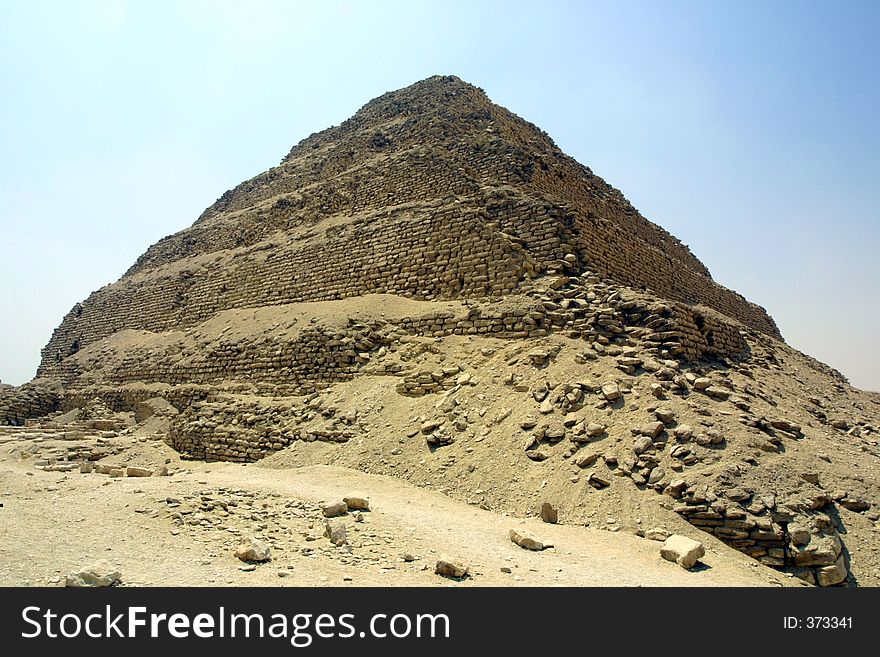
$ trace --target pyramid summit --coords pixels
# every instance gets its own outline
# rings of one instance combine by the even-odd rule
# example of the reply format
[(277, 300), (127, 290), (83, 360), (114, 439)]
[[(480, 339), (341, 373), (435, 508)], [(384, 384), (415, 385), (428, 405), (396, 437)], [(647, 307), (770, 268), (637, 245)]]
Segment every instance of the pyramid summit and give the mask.
[(838, 372), (786, 345), (768, 312), (716, 282), (687, 246), (639, 213), (620, 192), (560, 150), (544, 131), (490, 101), (482, 90), (453, 76), (435, 76), (373, 99), (345, 122), (303, 139), (274, 167), (222, 194), (191, 226), (152, 245), (121, 278), (73, 306), (47, 343), (35, 381), (20, 387), (0, 386), (0, 424), (36, 426), (41, 441), (72, 434), (77, 442), (60, 464), (54, 452), (36, 460), (40, 468), (73, 468), (76, 461), (96, 461), (109, 472), (128, 474), (118, 463), (150, 458), (137, 442), (152, 437), (165, 462), (127, 468), (136, 473), (173, 469), (180, 459), (248, 463), (283, 469), (329, 463), (406, 481), (494, 511), (525, 518), (547, 503), (568, 524), (612, 517), (614, 527), (645, 533), (642, 521), (703, 536), (709, 547), (786, 571), (811, 584), (880, 583), (880, 566), (870, 546), (880, 492), (876, 478), (852, 475), (877, 471), (880, 397), (852, 388)]

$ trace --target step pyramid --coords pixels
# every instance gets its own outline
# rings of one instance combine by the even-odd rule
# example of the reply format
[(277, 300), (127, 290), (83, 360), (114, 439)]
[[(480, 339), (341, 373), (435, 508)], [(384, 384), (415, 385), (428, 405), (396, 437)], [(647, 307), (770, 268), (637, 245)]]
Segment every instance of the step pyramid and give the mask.
[(95, 292), (69, 312), (46, 345), (35, 381), (19, 388), (0, 386), (0, 423), (18, 424), (84, 407), (98, 399), (127, 423), (144, 422), (186, 457), (288, 466), (330, 462), (384, 475), (393, 474), (477, 504), (522, 516), (549, 497), (569, 522), (591, 522), (604, 515), (643, 534), (646, 514), (682, 524), (816, 585), (880, 584), (880, 565), (875, 558), (878, 487), (880, 397), (851, 387), (840, 373), (786, 345), (767, 311), (719, 284), (683, 243), (645, 218), (613, 187), (558, 149), (543, 131), (489, 100), (483, 91), (452, 76), (437, 76), (371, 100), (348, 121), (300, 141), (277, 166), (225, 193), (189, 227), (152, 245), (119, 280)]

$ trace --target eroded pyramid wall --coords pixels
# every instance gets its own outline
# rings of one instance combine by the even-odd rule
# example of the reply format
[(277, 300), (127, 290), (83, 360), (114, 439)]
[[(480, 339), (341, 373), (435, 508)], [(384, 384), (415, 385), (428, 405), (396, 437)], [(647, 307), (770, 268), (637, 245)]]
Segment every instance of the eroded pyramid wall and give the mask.
[(641, 216), (619, 192), (559, 150), (544, 132), (490, 101), (482, 91), (453, 77), (435, 77), (373, 100), (347, 122), (309, 137), (293, 148), (281, 164), (227, 192), (190, 227), (153, 245), (120, 280), (95, 292), (66, 316), (43, 352), (39, 376), (57, 376), (63, 360), (89, 344), (126, 328), (159, 332), (193, 325), (223, 310), (352, 297), (372, 293), (388, 293), (420, 299), (478, 298), (513, 294), (524, 281), (548, 272), (575, 274), (588, 268), (630, 287), (646, 289), (665, 299), (707, 305), (748, 327), (778, 337), (776, 325), (764, 310), (711, 280), (708, 270), (675, 238)]

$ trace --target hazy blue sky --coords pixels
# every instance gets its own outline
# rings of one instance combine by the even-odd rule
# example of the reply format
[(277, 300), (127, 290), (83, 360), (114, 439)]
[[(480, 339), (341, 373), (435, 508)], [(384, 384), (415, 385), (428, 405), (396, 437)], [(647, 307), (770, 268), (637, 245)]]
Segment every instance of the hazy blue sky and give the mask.
[(41, 349), (72, 304), (117, 279), (151, 243), (188, 225), (225, 190), (275, 164), (298, 140), (347, 118), (371, 98), (434, 74), (454, 74), (485, 89), (489, 97), (546, 130), (561, 148), (621, 190), (643, 214), (686, 242), (720, 282), (770, 310), (788, 343), (840, 369), (855, 384), (880, 391), (880, 359), (876, 345), (880, 323), (880, 66), (880, 2), (734, 1), (553, 2), (201, 1), (0, 1), (0, 380), (18, 384), (33, 377)]

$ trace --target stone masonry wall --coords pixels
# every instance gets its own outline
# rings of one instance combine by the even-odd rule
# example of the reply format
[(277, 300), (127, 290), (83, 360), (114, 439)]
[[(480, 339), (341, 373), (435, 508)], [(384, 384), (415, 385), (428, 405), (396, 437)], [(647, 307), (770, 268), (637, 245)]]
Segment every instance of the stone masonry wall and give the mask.
[(513, 293), (523, 273), (535, 270), (532, 258), (521, 247), (492, 230), (473, 208), (431, 208), (417, 215), (372, 215), (333, 230), (332, 239), (280, 246), (240, 257), (222, 267), (206, 267), (107, 286), (69, 313), (44, 350), (39, 376), (57, 376), (60, 362), (84, 346), (124, 328), (142, 329), (156, 332), (192, 325), (224, 309), (344, 298), (378, 292), (421, 298), (476, 297)]
[[(419, 394), (454, 385), (455, 376), (412, 371), (379, 357), (399, 338), (406, 335), (437, 338), (452, 335), (468, 335), (512, 339), (538, 338), (555, 331), (589, 343), (608, 343), (623, 338), (639, 343), (659, 358), (703, 359), (717, 356), (735, 360), (748, 356), (748, 348), (739, 326), (707, 308), (665, 303), (631, 289), (621, 288), (588, 271), (580, 276), (548, 276), (537, 279), (528, 294), (488, 303), (473, 303), (406, 316), (367, 321), (350, 318), (347, 326), (309, 323), (292, 332), (270, 330), (236, 335), (222, 333), (195, 348), (169, 336), (121, 352), (99, 379), (108, 390), (127, 390), (136, 384), (183, 387), (246, 385), (262, 394), (279, 396), (304, 395), (363, 374), (402, 376), (401, 393)], [(93, 389), (99, 362), (109, 358), (101, 351), (85, 353), (65, 360), (56, 371), (69, 395), (78, 389)], [(106, 400), (111, 407), (117, 407), (118, 400)], [(565, 261), (556, 264), (564, 269)]]
[(433, 78), (375, 100), (343, 125), (305, 139), (280, 165), (224, 194), (192, 227), (160, 241), (146, 252), (121, 280), (96, 292), (68, 313), (44, 350), (39, 376), (57, 376), (60, 362), (86, 345), (125, 328), (159, 331), (192, 325), (221, 310), (389, 292), (423, 299), (478, 298), (511, 294), (526, 280), (547, 270), (557, 260), (574, 254), (574, 274), (589, 269), (627, 285), (651, 290), (658, 296), (682, 303), (707, 305), (759, 331), (778, 336), (776, 326), (763, 310), (712, 281), (705, 267), (678, 240), (642, 217), (620, 194), (586, 168), (563, 154), (542, 131), (489, 101), (482, 91), (453, 78)]
[(60, 397), (58, 393), (43, 386), (28, 384), (18, 387), (0, 384), (0, 425), (8, 425), (19, 426), (24, 424), (27, 419), (44, 416), (57, 410), (60, 402)]

